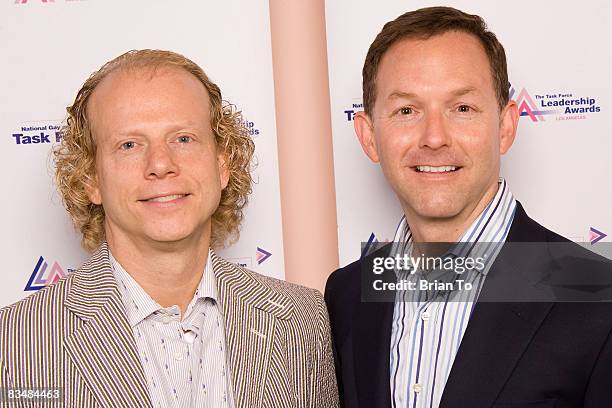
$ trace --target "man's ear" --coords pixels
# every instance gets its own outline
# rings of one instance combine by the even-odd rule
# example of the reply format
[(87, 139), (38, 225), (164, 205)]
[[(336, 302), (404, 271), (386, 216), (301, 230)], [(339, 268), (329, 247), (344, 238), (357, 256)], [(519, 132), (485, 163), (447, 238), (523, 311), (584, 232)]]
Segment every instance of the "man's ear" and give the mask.
[(500, 121), (500, 154), (505, 154), (510, 148), (514, 142), (517, 130), (519, 118), (518, 108), (516, 102), (511, 100), (501, 112)]
[(354, 128), (363, 150), (370, 160), (376, 163), (379, 163), (379, 157), (376, 146), (374, 135), (373, 123), (369, 115), (362, 111), (355, 113), (354, 120)]
[(218, 153), (217, 157), (219, 169), (220, 180), (221, 188), (222, 190), (226, 188), (228, 184), (230, 172), (227, 163), (226, 157), (223, 153)]
[(102, 199), (97, 178), (97, 174), (93, 176), (88, 176), (84, 182), (84, 187), (89, 199), (93, 204), (100, 205), (102, 204)]

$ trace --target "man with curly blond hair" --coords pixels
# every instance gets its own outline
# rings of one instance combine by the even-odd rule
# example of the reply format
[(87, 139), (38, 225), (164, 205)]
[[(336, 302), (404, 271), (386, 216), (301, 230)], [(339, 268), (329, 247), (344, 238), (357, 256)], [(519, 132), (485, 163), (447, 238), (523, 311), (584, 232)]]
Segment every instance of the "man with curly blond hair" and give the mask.
[[(250, 168), (254, 147), (240, 113), (222, 99), (220, 90), (196, 63), (170, 51), (142, 50), (127, 52), (102, 66), (87, 79), (69, 110), (63, 141), (54, 151), (57, 187), (76, 228), (82, 233), (82, 247), (95, 252), (80, 269), (39, 292), (0, 311), (0, 391), (15, 398), (15, 391), (29, 389), (50, 391), (58, 407), (336, 407), (338, 402), (327, 312), (321, 295), (316, 291), (260, 275), (226, 262), (211, 249), (236, 239), (252, 182)], [(7, 403), (21, 407), (25, 400), (14, 398)]]

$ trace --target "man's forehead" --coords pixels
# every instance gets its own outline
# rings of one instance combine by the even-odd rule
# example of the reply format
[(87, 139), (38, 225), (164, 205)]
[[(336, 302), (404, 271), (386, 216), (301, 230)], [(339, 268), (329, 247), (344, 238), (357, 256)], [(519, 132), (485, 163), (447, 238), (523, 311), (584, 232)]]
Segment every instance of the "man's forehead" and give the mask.
[(204, 85), (200, 82), (198, 78), (183, 68), (170, 65), (161, 65), (129, 66), (121, 66), (111, 71), (102, 78), (93, 91), (90, 100), (97, 94), (103, 93), (106, 90), (121, 90), (121, 85), (128, 85), (138, 82), (150, 82), (157, 78), (164, 77), (176, 82), (186, 82), (199, 83), (206, 92)]
[(179, 67), (161, 66), (154, 69), (147, 67), (138, 67), (120, 68), (108, 74), (94, 90), (87, 103), (86, 113), (92, 135), (97, 138), (96, 133), (104, 132), (116, 135), (141, 133), (141, 127), (156, 124), (167, 130), (174, 128), (208, 128), (210, 124), (210, 97), (205, 87), (196, 76)]
[(168, 65), (158, 65), (154, 66), (132, 66), (120, 67), (110, 72), (100, 81), (92, 92), (87, 103), (87, 107), (88, 119), (91, 119), (89, 114), (96, 109), (96, 105), (102, 105), (109, 100), (120, 100), (134, 96), (127, 91), (136, 91), (146, 92), (150, 91), (150, 83), (158, 79), (162, 78), (166, 85), (172, 84), (169, 88), (174, 94), (183, 89), (189, 88), (193, 94), (202, 99), (205, 107), (209, 107), (210, 101), (209, 94), (205, 87), (195, 75), (180, 67)]
[[(386, 51), (381, 60), (376, 77), (378, 92), (384, 91), (385, 97), (411, 96), (410, 86), (411, 80), (417, 79), (422, 82), (428, 82), (437, 87), (446, 87), (449, 93), (458, 95), (476, 93), (481, 85), (493, 86), (493, 78), (489, 59), (482, 44), (478, 38), (472, 34), (459, 31), (451, 31), (425, 38), (407, 38), (400, 40), (394, 44)], [(405, 89), (395, 89), (399, 82)], [(383, 89), (383, 85), (394, 89)]]

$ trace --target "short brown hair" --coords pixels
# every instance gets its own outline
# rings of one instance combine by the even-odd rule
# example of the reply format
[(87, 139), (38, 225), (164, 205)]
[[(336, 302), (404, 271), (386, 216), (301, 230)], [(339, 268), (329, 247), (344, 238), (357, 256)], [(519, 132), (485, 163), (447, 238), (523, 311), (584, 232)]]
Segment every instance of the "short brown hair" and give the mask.
[(172, 67), (185, 70), (193, 75), (204, 85), (210, 100), (210, 120), (217, 148), (224, 155), (229, 173), (229, 181), (227, 187), (222, 191), (219, 205), (212, 217), (212, 229), (211, 246), (223, 246), (228, 239), (237, 238), (240, 224), (243, 216), (243, 210), (252, 189), (251, 162), (254, 151), (254, 145), (241, 113), (231, 104), (223, 100), (219, 87), (213, 83), (198, 65), (180, 54), (168, 51), (146, 49), (129, 51), (106, 63), (89, 77), (78, 92), (73, 104), (67, 108), (68, 116), (61, 143), (53, 151), (55, 162), (55, 181), (65, 206), (71, 217), (74, 225), (82, 234), (82, 246), (88, 250), (93, 250), (105, 240), (104, 220), (105, 216), (103, 207), (92, 203), (89, 199), (85, 186), (95, 175), (96, 144), (91, 131), (87, 113), (87, 104), (96, 86), (110, 73), (119, 69), (135, 69), (149, 68), (154, 71), (160, 68)]
[(458, 31), (471, 34), (477, 38), (482, 45), (489, 60), (493, 83), (496, 93), (500, 110), (509, 102), (509, 87), (506, 58), (504, 49), (494, 33), (487, 30), (486, 24), (480, 16), (467, 14), (454, 8), (448, 7), (429, 7), (405, 13), (394, 20), (386, 23), (369, 48), (362, 71), (363, 83), (363, 104), (366, 114), (371, 115), (376, 99), (376, 78), (380, 61), (388, 49), (397, 42), (404, 39), (425, 39), (451, 31)]

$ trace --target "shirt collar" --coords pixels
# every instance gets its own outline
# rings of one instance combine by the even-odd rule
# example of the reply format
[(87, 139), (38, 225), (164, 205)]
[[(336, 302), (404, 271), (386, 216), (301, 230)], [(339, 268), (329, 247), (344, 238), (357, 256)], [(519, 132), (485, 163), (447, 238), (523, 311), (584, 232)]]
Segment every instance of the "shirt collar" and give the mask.
[[(109, 248), (109, 260), (122, 297), (122, 300), (126, 309), (128, 321), (132, 328), (155, 312), (165, 309), (149, 296), (149, 295), (122, 266), (114, 257)], [(206, 266), (204, 272), (192, 299), (189, 304), (186, 310), (186, 316), (198, 300), (209, 298), (216, 302), (218, 301), (218, 294), (217, 283), (212, 266), (211, 257), (213, 251), (209, 248)]]
[[(469, 256), (473, 258), (484, 257), (486, 266), (481, 272), (485, 274), (489, 271), (490, 264), (505, 241), (514, 216), (516, 201), (504, 178), (499, 178), (498, 187), (496, 194), (486, 207), (462, 235), (457, 242), (449, 251), (449, 256)], [(412, 252), (412, 233), (404, 215), (396, 231), (391, 252), (393, 254)]]

